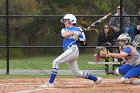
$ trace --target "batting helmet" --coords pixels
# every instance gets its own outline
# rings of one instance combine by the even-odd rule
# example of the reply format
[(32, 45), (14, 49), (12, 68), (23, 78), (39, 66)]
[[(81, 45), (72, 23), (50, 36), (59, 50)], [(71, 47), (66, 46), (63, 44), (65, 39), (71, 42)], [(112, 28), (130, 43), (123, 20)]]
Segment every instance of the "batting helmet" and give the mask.
[(76, 17), (72, 14), (66, 14), (63, 18), (62, 20), (61, 18), (61, 21), (62, 23), (64, 19), (68, 19), (70, 23), (75, 24), (76, 24), (77, 21)]
[(120, 35), (117, 39), (118, 41), (123, 40), (124, 40), (126, 44), (131, 43), (131, 38), (128, 33), (124, 33)]

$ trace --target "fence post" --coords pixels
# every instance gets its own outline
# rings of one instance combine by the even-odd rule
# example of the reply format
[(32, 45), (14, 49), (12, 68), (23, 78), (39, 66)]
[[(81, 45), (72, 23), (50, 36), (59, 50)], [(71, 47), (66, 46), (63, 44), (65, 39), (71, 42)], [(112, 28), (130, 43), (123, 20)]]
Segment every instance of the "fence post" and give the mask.
[(123, 20), (122, 9), (123, 5), (122, 7), (122, 0), (120, 0), (120, 31), (124, 30), (123, 29)]
[(9, 0), (6, 0), (6, 34), (7, 38), (6, 43), (6, 57), (7, 65), (6, 74), (9, 74)]

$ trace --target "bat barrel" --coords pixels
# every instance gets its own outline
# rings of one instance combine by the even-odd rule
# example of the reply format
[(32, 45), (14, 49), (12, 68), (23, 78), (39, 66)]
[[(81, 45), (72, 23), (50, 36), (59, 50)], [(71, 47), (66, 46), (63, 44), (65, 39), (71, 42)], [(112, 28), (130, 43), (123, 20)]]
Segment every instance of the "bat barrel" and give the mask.
[(113, 14), (110, 13), (106, 15), (93, 23), (87, 28), (89, 28), (93, 27), (100, 23)]

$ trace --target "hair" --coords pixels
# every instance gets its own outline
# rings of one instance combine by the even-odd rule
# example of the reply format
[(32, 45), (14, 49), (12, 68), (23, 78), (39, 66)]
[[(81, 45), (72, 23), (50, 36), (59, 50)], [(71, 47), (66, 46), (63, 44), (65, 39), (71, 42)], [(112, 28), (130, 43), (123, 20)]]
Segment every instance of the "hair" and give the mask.
[(111, 29), (109, 25), (110, 24), (105, 23), (103, 27), (103, 34), (104, 32), (104, 27), (107, 26), (109, 27), (109, 30), (108, 35), (111, 35), (112, 33)]
[(79, 26), (75, 23), (73, 23), (73, 26)]

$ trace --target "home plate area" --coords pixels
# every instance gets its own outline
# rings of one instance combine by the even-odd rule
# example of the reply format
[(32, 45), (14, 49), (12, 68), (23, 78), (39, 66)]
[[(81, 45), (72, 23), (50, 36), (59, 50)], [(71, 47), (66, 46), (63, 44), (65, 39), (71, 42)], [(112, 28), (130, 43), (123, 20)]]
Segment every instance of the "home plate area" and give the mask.
[(140, 85), (123, 84), (121, 83), (119, 78), (104, 78), (100, 85), (95, 85), (94, 82), (86, 79), (78, 78), (60, 78), (55, 80), (55, 87), (53, 88), (39, 88), (39, 86), (43, 84), (47, 81), (48, 81), (48, 78), (37, 78), (29, 79), (25, 78), (27, 79), (0, 79), (0, 93), (94, 93), (92, 92), (97, 93), (139, 93), (140, 89)]

